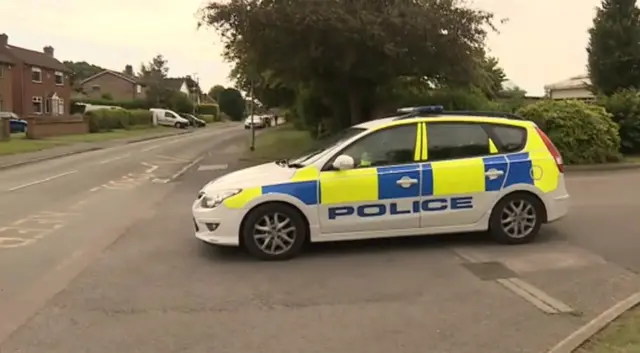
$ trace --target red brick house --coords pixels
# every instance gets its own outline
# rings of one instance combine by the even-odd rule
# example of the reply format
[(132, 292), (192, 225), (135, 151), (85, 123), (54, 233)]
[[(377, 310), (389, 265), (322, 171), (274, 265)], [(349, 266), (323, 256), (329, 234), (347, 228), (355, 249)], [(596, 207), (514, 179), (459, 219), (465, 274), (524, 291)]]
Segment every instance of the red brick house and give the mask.
[(6, 111), (11, 112), (13, 104), (12, 69), (14, 62), (9, 56), (4, 54), (0, 53), (0, 112)]
[(12, 111), (22, 117), (35, 116), (60, 116), (69, 114), (71, 87), (69, 83), (69, 74), (70, 70), (54, 57), (54, 48), (50, 46), (44, 47), (42, 52), (35, 51), (8, 44), (8, 36), (0, 33), (0, 56), (6, 56), (14, 62), (11, 69), (12, 91)]
[(126, 101), (142, 99), (146, 98), (146, 85), (134, 75), (132, 65), (127, 65), (124, 72), (119, 72), (111, 70), (105, 70), (83, 80), (79, 85), (83, 93), (92, 99), (101, 99), (105, 95), (109, 95), (115, 101)]

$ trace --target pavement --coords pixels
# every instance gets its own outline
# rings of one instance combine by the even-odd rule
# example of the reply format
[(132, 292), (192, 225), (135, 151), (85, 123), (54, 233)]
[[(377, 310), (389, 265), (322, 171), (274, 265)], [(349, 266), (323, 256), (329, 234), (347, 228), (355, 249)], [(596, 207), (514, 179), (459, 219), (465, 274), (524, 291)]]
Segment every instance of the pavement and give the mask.
[[(499, 246), (476, 234), (312, 245), (303, 256), (288, 262), (271, 263), (257, 262), (235, 249), (217, 249), (194, 239), (189, 208), (198, 190), (211, 179), (244, 165), (238, 161), (240, 142), (247, 135), (239, 126), (224, 130), (211, 131), (92, 152), (0, 172), (0, 219), (10, 233), (0, 234), (0, 300), (0, 352), (88, 352), (92, 353), (131, 352), (266, 352), (350, 352), (543, 353), (612, 306), (639, 290), (640, 250), (637, 218), (631, 213), (640, 206), (631, 182), (640, 178), (640, 171), (621, 171), (606, 173), (572, 173), (566, 177), (573, 200), (570, 216), (556, 224), (546, 226), (538, 243), (520, 246)], [(162, 164), (166, 157), (183, 160), (182, 164)], [(164, 182), (189, 165), (193, 166), (171, 182)], [(16, 188), (60, 174), (66, 175), (21, 188)]]

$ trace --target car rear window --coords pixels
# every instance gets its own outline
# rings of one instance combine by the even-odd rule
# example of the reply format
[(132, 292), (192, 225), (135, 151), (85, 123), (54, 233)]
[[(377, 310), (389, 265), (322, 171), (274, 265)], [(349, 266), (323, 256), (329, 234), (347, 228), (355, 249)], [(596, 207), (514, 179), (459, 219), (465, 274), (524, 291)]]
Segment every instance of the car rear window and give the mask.
[(523, 149), (527, 140), (527, 132), (525, 128), (513, 126), (501, 125), (491, 125), (489, 127), (491, 131), (491, 135), (493, 136), (498, 149), (504, 153), (510, 153), (517, 152)]

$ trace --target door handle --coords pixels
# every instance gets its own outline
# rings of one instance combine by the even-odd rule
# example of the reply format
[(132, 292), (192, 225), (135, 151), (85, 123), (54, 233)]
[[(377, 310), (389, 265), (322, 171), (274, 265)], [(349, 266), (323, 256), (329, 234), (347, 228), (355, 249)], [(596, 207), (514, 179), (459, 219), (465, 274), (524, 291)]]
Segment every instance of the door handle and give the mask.
[(490, 180), (492, 180), (504, 175), (504, 171), (495, 169), (491, 169), (486, 172), (485, 171), (485, 176), (489, 177)]
[(404, 177), (396, 181), (396, 184), (404, 188), (407, 188), (418, 183), (418, 180), (407, 177)]

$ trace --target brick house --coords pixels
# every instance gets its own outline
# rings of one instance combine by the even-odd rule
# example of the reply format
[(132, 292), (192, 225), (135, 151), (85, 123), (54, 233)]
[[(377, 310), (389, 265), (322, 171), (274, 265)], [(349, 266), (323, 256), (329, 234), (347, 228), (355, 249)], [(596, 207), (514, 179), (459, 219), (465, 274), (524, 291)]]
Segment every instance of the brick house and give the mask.
[(111, 70), (105, 70), (94, 75), (80, 82), (79, 85), (83, 93), (91, 99), (99, 99), (108, 94), (114, 101), (128, 101), (146, 98), (146, 85), (135, 76), (131, 65), (127, 65), (124, 72), (119, 72)]
[(0, 52), (0, 112), (5, 111), (12, 112), (13, 100), (12, 95), (13, 89), (12, 84), (12, 68), (15, 62), (7, 55)]
[(5, 55), (15, 62), (11, 70), (12, 90), (12, 111), (22, 117), (35, 116), (59, 116), (68, 114), (70, 101), (71, 89), (69, 82), (69, 69), (54, 57), (54, 48), (50, 46), (44, 47), (42, 52), (35, 51), (8, 44), (8, 36), (0, 33), (0, 55)]

